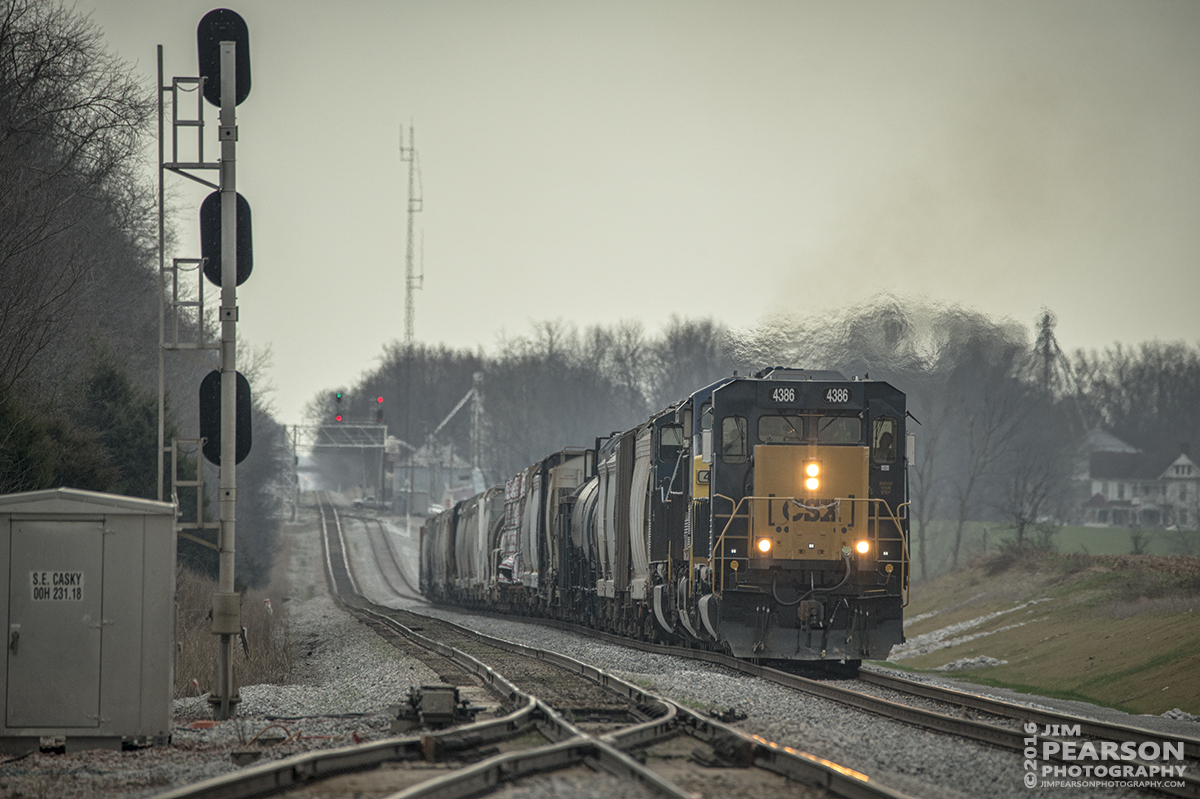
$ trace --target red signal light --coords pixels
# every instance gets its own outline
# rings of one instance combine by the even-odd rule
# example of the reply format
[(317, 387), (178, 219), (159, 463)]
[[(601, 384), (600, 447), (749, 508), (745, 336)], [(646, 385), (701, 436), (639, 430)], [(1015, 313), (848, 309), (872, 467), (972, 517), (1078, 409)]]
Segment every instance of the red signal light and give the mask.
[(377, 397), (377, 403), (383, 403), (383, 398), (384, 397), (381, 396)]
[(341, 414), (337, 414), (335, 418), (336, 422), (340, 422), (344, 419), (343, 418)]

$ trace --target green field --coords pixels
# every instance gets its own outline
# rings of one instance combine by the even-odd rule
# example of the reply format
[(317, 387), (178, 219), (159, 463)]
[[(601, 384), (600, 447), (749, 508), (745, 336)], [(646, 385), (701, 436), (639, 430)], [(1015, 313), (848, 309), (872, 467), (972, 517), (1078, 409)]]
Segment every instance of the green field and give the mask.
[[(1140, 554), (1159, 555), (1200, 555), (1200, 531), (1064, 526), (1052, 535), (1049, 542), (1052, 551), (1063, 553), (1082, 553), (1094, 555), (1134, 554), (1134, 536), (1140, 537)], [(959, 555), (959, 565), (964, 564), (977, 557), (994, 554), (1016, 538), (1011, 528), (999, 523), (969, 522), (965, 525)], [(955, 526), (952, 522), (942, 520), (931, 523), (927, 535), (929, 577), (933, 577), (952, 569), (952, 554)], [(919, 564), (920, 544), (915, 529), (912, 534), (912, 561)], [(1026, 540), (1037, 541), (1037, 532), (1029, 531)], [(914, 568), (914, 575), (921, 576), (919, 569)]]
[(914, 582), (906, 629), (909, 651), (894, 650), (890, 665), (926, 671), (962, 660), (984, 657), (1005, 663), (949, 672), (968, 681), (1063, 698), (1083, 700), (1136, 713), (1160, 714), (1175, 707), (1200, 716), (1200, 557), (1122, 556), (1011, 552), (976, 558), (970, 565), (929, 581)]

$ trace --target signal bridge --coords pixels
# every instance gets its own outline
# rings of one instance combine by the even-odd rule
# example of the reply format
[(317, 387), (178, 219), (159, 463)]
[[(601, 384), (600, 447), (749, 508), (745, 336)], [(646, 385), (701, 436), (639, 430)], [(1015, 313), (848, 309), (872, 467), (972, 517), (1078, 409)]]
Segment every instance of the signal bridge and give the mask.
[(405, 442), (392, 438), (390, 443), (385, 424), (343, 423), (312, 426), (297, 426), (293, 428), (295, 432), (295, 448), (300, 449), (325, 448), (384, 448), (393, 441), (411, 450), (416, 449)]

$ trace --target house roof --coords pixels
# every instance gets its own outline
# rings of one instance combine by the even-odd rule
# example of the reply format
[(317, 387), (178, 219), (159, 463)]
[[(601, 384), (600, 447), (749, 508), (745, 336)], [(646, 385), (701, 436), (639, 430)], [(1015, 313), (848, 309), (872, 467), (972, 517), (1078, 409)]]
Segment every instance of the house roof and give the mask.
[[(1156, 480), (1171, 476), (1168, 472), (1172, 466), (1180, 464), (1196, 465), (1178, 448), (1148, 453), (1138, 451), (1130, 452), (1102, 451), (1092, 452), (1089, 459), (1089, 476), (1093, 479), (1126, 480)], [(1199, 469), (1196, 476), (1200, 476)]]

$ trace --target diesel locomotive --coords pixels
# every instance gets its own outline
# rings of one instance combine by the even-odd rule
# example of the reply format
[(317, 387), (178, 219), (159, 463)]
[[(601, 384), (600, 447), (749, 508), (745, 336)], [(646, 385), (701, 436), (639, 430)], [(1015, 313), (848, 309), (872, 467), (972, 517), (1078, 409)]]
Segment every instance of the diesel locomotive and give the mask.
[(911, 457), (904, 394), (884, 381), (849, 379), (835, 372), (774, 368), (749, 377), (727, 377), (701, 389), (634, 428), (596, 440), (593, 447), (568, 449), (549, 455), (506, 481), (427, 520), (421, 531), (421, 590), (433, 601), (572, 621), (631, 637), (719, 651), (763, 661), (814, 661), (852, 670), (863, 659), (883, 659), (902, 638), (902, 609), (907, 602), (909, 575), (906, 465)]

